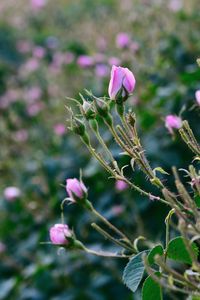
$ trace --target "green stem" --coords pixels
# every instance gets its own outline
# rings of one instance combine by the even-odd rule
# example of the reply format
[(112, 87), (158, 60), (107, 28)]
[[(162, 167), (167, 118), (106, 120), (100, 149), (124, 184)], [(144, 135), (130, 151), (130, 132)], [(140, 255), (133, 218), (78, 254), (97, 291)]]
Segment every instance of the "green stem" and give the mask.
[[(108, 233), (95, 223), (92, 223), (91, 225), (92, 227), (106, 238), (108, 239), (119, 246), (133, 252), (133, 247), (130, 247), (118, 240), (114, 238)], [(135, 254), (135, 249), (134, 252)]]

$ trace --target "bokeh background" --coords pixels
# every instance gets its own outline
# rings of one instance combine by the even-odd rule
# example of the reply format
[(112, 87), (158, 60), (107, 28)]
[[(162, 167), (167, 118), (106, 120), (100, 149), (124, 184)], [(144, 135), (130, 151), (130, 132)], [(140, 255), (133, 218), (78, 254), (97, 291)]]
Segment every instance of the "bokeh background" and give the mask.
[[(167, 207), (151, 201), (132, 191), (120, 191), (116, 189), (114, 181), (107, 176), (101, 167), (88, 153), (77, 137), (72, 135), (67, 128), (67, 111), (65, 106), (70, 104), (66, 97), (78, 97), (78, 93), (85, 88), (91, 89), (96, 96), (107, 95), (110, 70), (113, 64), (129, 67), (136, 74), (137, 86), (133, 96), (129, 100), (128, 105), (133, 106), (137, 116), (138, 129), (149, 160), (154, 167), (159, 166), (170, 172), (172, 163), (178, 167), (187, 167), (193, 156), (177, 136), (172, 138), (163, 124), (165, 116), (170, 113), (181, 114), (184, 118), (188, 118), (194, 131), (199, 134), (199, 112), (195, 105), (195, 91), (200, 88), (200, 71), (196, 63), (200, 50), (200, 0), (68, 0), (1, 0), (0, 7), (0, 214), (0, 300), (69, 300), (140, 299), (140, 291), (134, 295), (122, 284), (121, 279), (123, 268), (127, 262), (94, 257), (78, 252), (66, 252), (55, 247), (41, 242), (49, 241), (48, 230), (55, 223), (60, 223), (60, 203), (66, 195), (64, 186), (66, 178), (79, 176), (79, 168), (83, 170), (84, 183), (89, 187), (89, 198), (97, 209), (120, 228), (124, 228), (133, 238), (140, 234), (145, 235), (154, 242), (163, 239), (164, 226), (163, 219), (167, 212)], [(78, 237), (87, 245), (96, 249), (102, 248), (109, 249), (113, 247), (94, 231), (89, 224), (94, 220), (87, 213), (75, 206), (65, 207), (65, 220), (75, 231)], [(107, 131), (103, 130), (102, 135), (109, 144), (116, 158), (121, 160), (121, 164), (126, 164), (126, 158), (119, 157), (119, 150)], [(144, 187), (148, 190), (152, 190), (145, 178), (137, 169), (134, 173), (129, 170), (136, 183)], [(8, 196), (5, 189), (11, 186), (16, 187), (19, 195), (16, 199)], [(167, 183), (173, 188), (170, 176)], [(171, 299), (168, 294), (165, 299)]]

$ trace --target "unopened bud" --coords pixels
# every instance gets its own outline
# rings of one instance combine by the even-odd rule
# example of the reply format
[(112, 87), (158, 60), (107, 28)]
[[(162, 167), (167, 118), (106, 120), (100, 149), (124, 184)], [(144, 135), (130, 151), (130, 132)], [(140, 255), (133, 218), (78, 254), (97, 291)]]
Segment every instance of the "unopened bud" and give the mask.
[(81, 121), (77, 118), (73, 118), (71, 123), (71, 127), (73, 131), (77, 134), (81, 136), (84, 136), (85, 132), (85, 126), (82, 121)]
[(94, 98), (96, 99), (94, 100), (96, 109), (100, 116), (104, 118), (108, 115), (109, 109), (107, 103), (101, 99)]
[(85, 117), (85, 118), (89, 120), (94, 118), (95, 116), (95, 111), (94, 111), (92, 103), (85, 101), (84, 101), (82, 106), (82, 110)]
[(50, 239), (52, 243), (52, 244), (59, 245), (67, 245), (69, 244), (71, 239), (72, 239), (73, 235), (72, 231), (69, 229), (68, 225), (64, 224), (55, 224), (54, 226), (50, 228), (49, 235), (50, 233)]

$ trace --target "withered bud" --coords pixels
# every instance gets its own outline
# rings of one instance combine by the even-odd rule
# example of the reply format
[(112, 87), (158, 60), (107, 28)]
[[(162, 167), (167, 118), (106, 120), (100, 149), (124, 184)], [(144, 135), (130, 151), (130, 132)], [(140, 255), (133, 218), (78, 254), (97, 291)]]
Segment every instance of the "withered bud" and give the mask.
[(135, 127), (136, 119), (135, 114), (130, 112), (127, 114), (127, 120), (129, 124), (133, 127)]

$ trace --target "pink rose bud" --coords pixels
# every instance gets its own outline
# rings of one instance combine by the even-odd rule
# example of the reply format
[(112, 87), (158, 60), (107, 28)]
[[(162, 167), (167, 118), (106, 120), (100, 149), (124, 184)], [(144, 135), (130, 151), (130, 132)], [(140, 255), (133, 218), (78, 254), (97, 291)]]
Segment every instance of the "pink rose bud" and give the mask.
[(200, 90), (198, 90), (195, 92), (195, 96), (197, 104), (200, 106)]
[(128, 185), (125, 181), (121, 180), (117, 180), (115, 184), (115, 186), (116, 190), (121, 192), (122, 191), (126, 190), (128, 187)]
[(118, 67), (113, 65), (112, 68), (111, 72), (111, 76), (109, 86), (108, 92), (111, 99), (113, 100), (117, 100), (117, 98), (122, 97), (124, 101), (125, 100), (126, 100), (129, 94), (132, 93), (135, 87), (136, 80), (133, 74), (128, 68)]
[(20, 197), (21, 193), (20, 189), (16, 187), (12, 186), (5, 188), (4, 192), (4, 196), (7, 201), (12, 202), (16, 200), (16, 199)]
[(80, 200), (86, 198), (87, 190), (87, 189), (83, 183), (84, 182), (77, 180), (79, 179), (74, 178), (72, 179), (67, 179), (66, 182), (66, 190), (68, 194), (71, 199), (72, 202), (77, 202), (75, 201)]
[(116, 38), (116, 46), (119, 48), (127, 48), (129, 46), (130, 42), (130, 38), (128, 34), (124, 32), (122, 32), (118, 34)]
[(49, 235), (50, 233), (50, 239), (53, 244), (58, 245), (65, 245), (69, 243), (68, 239), (66, 238), (71, 237), (72, 237), (72, 233), (69, 228), (68, 225), (64, 224), (55, 224), (54, 226), (50, 228)]
[(173, 129), (177, 129), (181, 128), (182, 124), (182, 122), (181, 118), (175, 115), (168, 115), (167, 117), (166, 115), (165, 121), (165, 125), (167, 129), (168, 129), (171, 134), (173, 134)]

